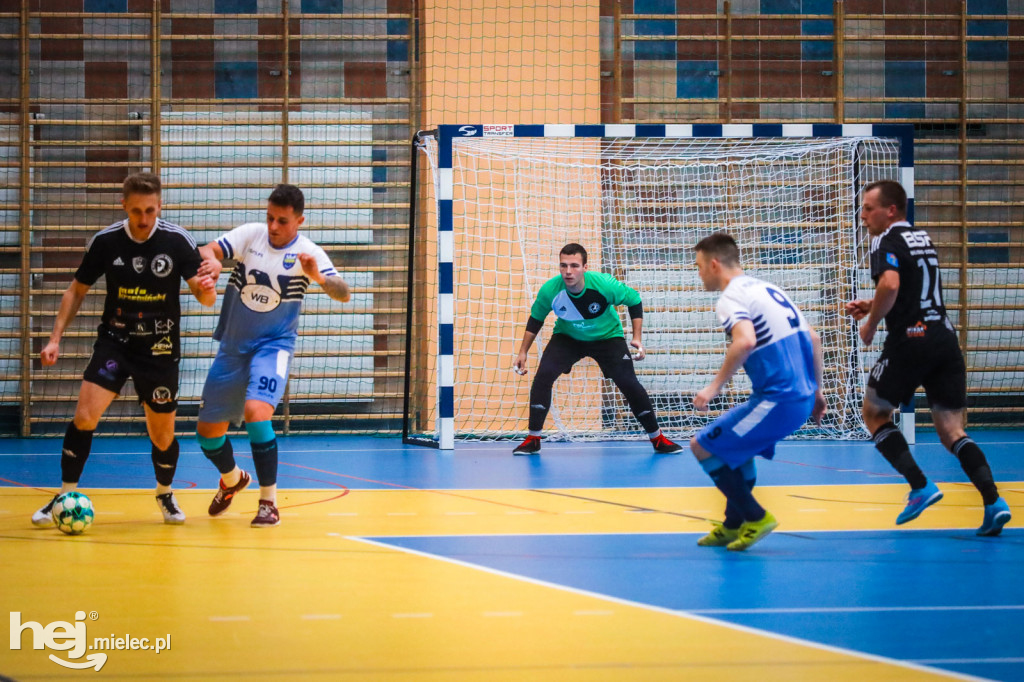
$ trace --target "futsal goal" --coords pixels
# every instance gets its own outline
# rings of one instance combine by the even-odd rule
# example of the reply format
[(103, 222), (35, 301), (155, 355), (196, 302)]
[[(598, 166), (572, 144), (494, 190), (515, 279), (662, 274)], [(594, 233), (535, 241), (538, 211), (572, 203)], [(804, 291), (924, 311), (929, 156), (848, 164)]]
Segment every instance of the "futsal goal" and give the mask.
[[(550, 315), (531, 350), (526, 377), (510, 369), (539, 286), (558, 273), (558, 253), (564, 244), (577, 241), (589, 251), (589, 270), (610, 273), (639, 292), (644, 305), (643, 340), (648, 358), (636, 364), (638, 377), (652, 398), (662, 429), (671, 437), (687, 436), (749, 394), (748, 378), (740, 372), (705, 413), (694, 411), (692, 398), (719, 370), (727, 342), (714, 314), (717, 293), (704, 292), (696, 272), (693, 246), (706, 235), (725, 230), (737, 239), (745, 272), (774, 282), (788, 292), (823, 338), (827, 416), (820, 427), (808, 423), (795, 437), (857, 439), (865, 437), (859, 413), (861, 390), (882, 339), (869, 350), (861, 348), (855, 323), (843, 314), (843, 303), (860, 295), (870, 296), (866, 239), (857, 217), (864, 185), (878, 179), (900, 180), (913, 198), (912, 126), (906, 125), (444, 125), (413, 140), (420, 157), (411, 215), (416, 216), (412, 239), (405, 428), (405, 440), (451, 448), (456, 440), (519, 438), (526, 432), (529, 386), (554, 323)], [(630, 439), (644, 436), (621, 394), (589, 358), (557, 381), (545, 436), (563, 440)]]

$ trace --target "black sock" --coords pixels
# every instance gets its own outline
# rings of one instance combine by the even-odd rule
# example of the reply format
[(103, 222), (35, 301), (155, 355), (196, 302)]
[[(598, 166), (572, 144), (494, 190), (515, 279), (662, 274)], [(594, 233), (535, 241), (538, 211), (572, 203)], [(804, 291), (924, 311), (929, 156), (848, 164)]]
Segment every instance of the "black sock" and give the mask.
[(234, 470), (236, 463), (233, 454), (233, 448), (229, 438), (225, 438), (224, 443), (218, 448), (214, 450), (209, 450), (202, 448), (204, 454), (216, 467), (221, 474), (227, 474)]
[(167, 449), (163, 450), (159, 450), (155, 444), (151, 448), (151, 457), (153, 464), (157, 483), (163, 486), (170, 486), (173, 481), (179, 456), (179, 444), (176, 437)]
[(272, 440), (264, 443), (251, 443), (254, 465), (258, 481), (260, 486), (270, 486), (276, 484), (278, 464), (278, 449), (276, 437)]
[(78, 483), (91, 450), (91, 445), (94, 431), (79, 430), (72, 421), (68, 426), (63, 442), (61, 460), (62, 482), (69, 483)]
[(997, 488), (992, 475), (990, 467), (984, 454), (977, 444), (969, 436), (965, 436), (951, 446), (951, 451), (958, 459), (963, 470), (981, 494), (985, 505), (994, 504), (999, 497)]
[(725, 495), (727, 502), (732, 504), (744, 521), (758, 521), (764, 518), (766, 511), (754, 498), (741, 472), (724, 465), (708, 473), (719, 490)]
[(912, 489), (921, 489), (927, 484), (927, 479), (912, 456), (905, 438), (892, 421), (888, 421), (878, 428), (872, 436), (876, 448), (898, 473), (904, 476)]
[(635, 415), (637, 419), (646, 433), (653, 433), (659, 430), (658, 422), (654, 411), (652, 406), (652, 408)]
[[(743, 521), (743, 517), (740, 511), (732, 500), (727, 500), (725, 515), (723, 526), (728, 529), (735, 530), (739, 528)], [(756, 484), (756, 477), (743, 480), (747, 486), (748, 490), (752, 491)]]
[(531, 403), (529, 412), (528, 427), (531, 432), (536, 431), (541, 431), (550, 407), (542, 403)]

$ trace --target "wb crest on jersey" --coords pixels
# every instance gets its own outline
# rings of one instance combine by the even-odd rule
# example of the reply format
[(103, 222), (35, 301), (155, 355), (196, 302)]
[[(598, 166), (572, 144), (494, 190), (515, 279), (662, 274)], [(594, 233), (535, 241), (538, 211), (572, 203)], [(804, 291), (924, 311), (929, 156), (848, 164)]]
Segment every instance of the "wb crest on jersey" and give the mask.
[(298, 253), (287, 253), (284, 258), (282, 264), (285, 269), (291, 269), (295, 265), (297, 258)]
[(277, 308), (281, 301), (281, 294), (273, 285), (270, 275), (266, 272), (254, 268), (247, 272), (243, 264), (239, 262), (230, 279), (234, 285), (238, 287), (241, 301), (245, 307), (255, 312), (268, 312)]

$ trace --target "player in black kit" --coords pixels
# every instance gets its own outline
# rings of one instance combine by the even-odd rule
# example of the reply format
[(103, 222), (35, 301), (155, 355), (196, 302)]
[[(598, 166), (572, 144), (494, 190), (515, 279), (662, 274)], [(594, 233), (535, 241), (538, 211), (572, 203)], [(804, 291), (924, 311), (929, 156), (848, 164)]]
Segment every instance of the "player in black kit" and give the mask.
[[(61, 494), (76, 488), (90, 452), (93, 432), (104, 413), (130, 376), (145, 413), (148, 433), (152, 442), (152, 459), (157, 481), (156, 498), (166, 524), (181, 524), (185, 519), (171, 488), (180, 449), (174, 435), (178, 385), (180, 304), (179, 295), (181, 280), (185, 280), (194, 296), (207, 308), (215, 304), (217, 283), (210, 277), (197, 275), (202, 262), (195, 241), (183, 228), (160, 219), (160, 179), (151, 173), (137, 173), (124, 180), (122, 205), (128, 217), (94, 235), (68, 289), (64, 293), (51, 336), (40, 355), (43, 366), (54, 366), (59, 355), (59, 342), (66, 328), (76, 314), (90, 287), (102, 276), (106, 276), (106, 298), (93, 354), (85, 371), (74, 417), (64, 436), (61, 460), (62, 481)], [(51, 512), (55, 497), (33, 514), (32, 523), (38, 526), (52, 525)]]
[(907, 523), (944, 495), (920, 470), (909, 450), (908, 444), (891, 419), (895, 406), (910, 401), (918, 386), (923, 385), (937, 432), (944, 446), (958, 458), (962, 468), (981, 494), (985, 505), (983, 522), (976, 534), (995, 537), (1012, 517), (1008, 505), (999, 495), (983, 450), (964, 432), (966, 401), (966, 368), (954, 329), (946, 315), (940, 279), (938, 255), (926, 231), (914, 228), (906, 220), (907, 194), (900, 184), (893, 181), (878, 181), (865, 186), (860, 217), (871, 237), (870, 268), (876, 287), (873, 299), (851, 301), (845, 311), (861, 323), (859, 331), (863, 343), (869, 346), (883, 317), (886, 323), (887, 335), (881, 355), (870, 373), (861, 411), (876, 447), (911, 486), (906, 507), (897, 517), (896, 524)]

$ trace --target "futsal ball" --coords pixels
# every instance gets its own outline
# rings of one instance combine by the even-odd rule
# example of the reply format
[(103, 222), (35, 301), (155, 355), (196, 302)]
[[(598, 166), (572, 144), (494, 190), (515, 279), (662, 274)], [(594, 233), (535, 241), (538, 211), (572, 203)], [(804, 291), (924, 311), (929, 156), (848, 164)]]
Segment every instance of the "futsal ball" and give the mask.
[(60, 494), (54, 502), (52, 510), (52, 517), (58, 529), (66, 534), (75, 535), (83, 533), (92, 523), (94, 519), (94, 510), (91, 500), (85, 495), (75, 491)]

